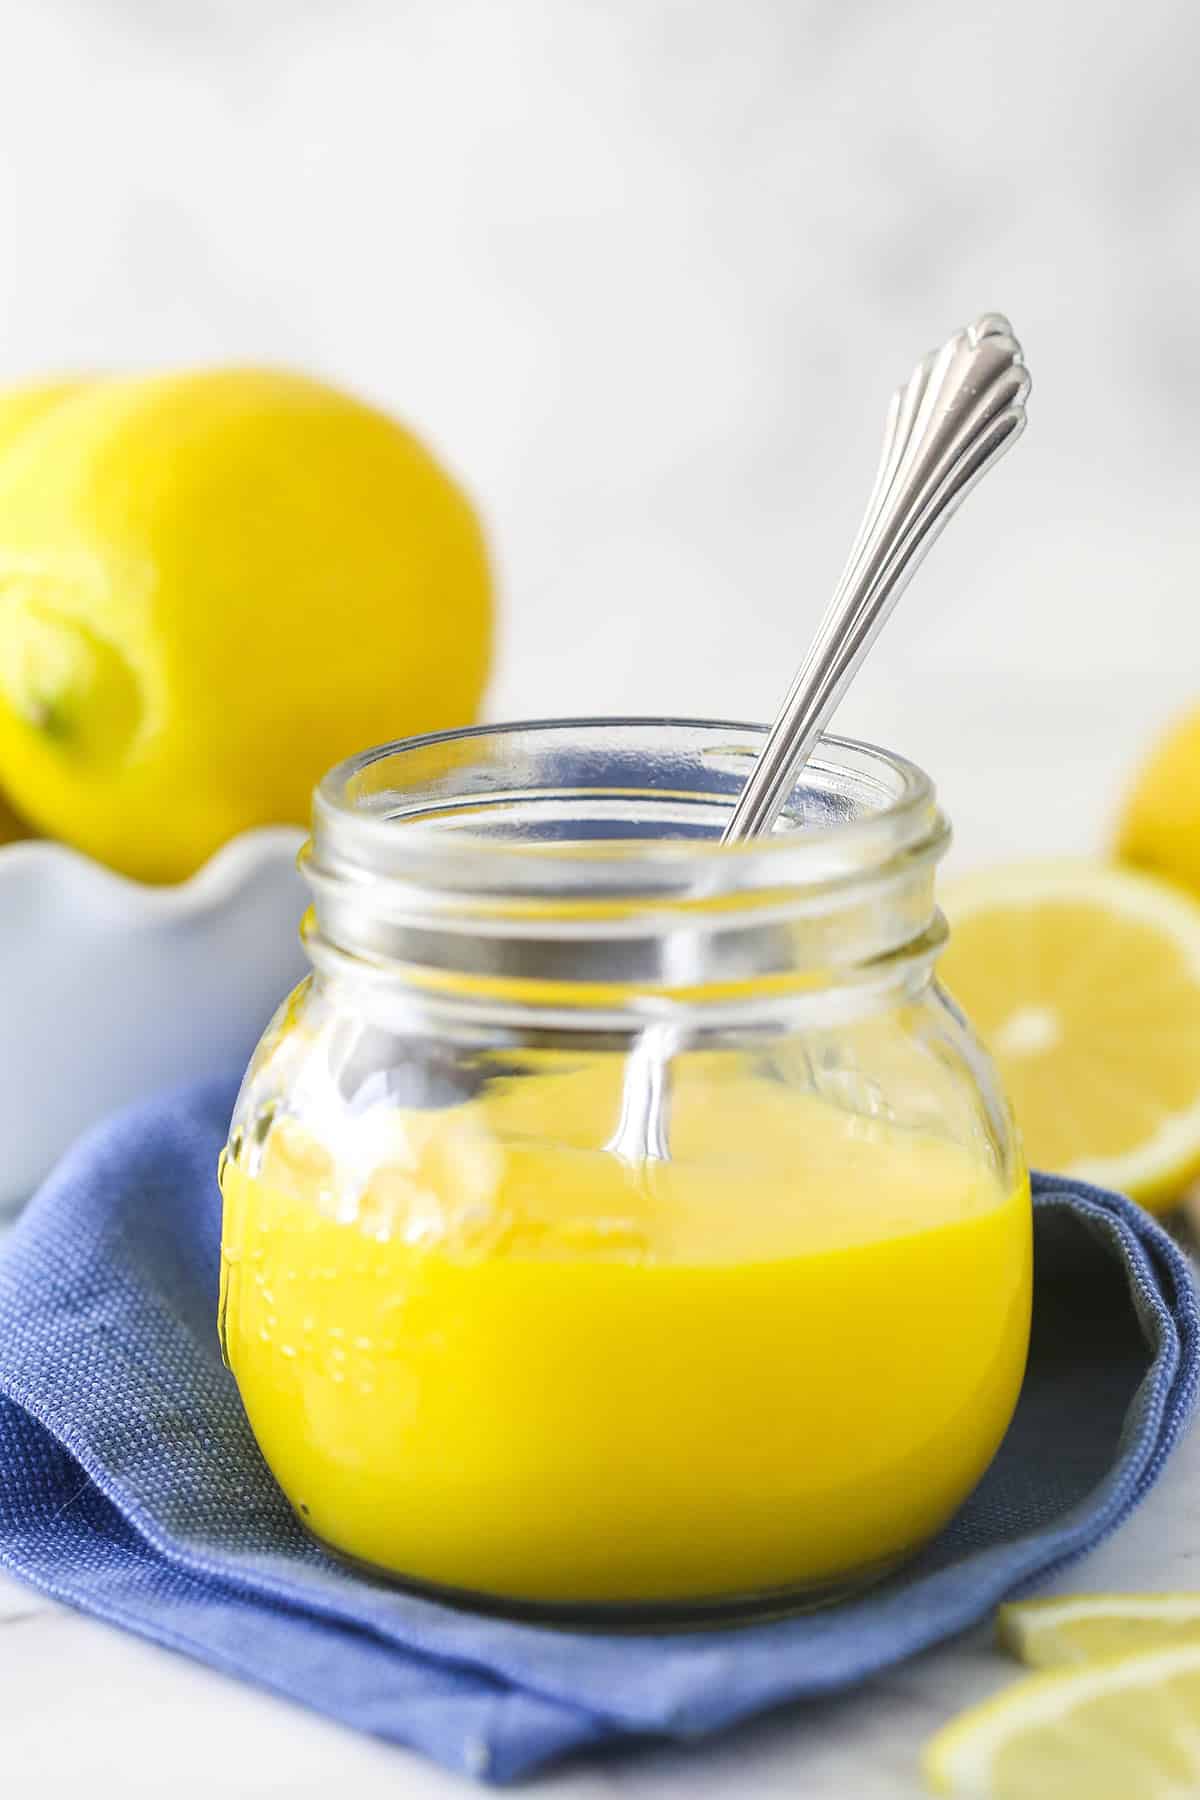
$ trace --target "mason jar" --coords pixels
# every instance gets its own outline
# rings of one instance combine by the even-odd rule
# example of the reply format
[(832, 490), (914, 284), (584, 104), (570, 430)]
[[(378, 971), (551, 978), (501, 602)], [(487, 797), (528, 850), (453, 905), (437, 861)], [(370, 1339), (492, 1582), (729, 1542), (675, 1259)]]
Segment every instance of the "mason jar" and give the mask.
[(312, 973), (279, 1010), (250, 1063), (223, 1158), (222, 1343), (262, 1453), (305, 1528), (334, 1552), (409, 1586), (467, 1603), (549, 1618), (663, 1623), (826, 1601), (884, 1573), (937, 1533), (986, 1469), (1010, 1421), (1026, 1361), (1032, 1284), (1028, 1178), (994, 1069), (934, 973), (946, 935), (933, 884), (949, 833), (926, 775), (889, 751), (826, 737), (770, 837), (725, 848), (717, 840), (765, 733), (748, 725), (618, 719), (509, 725), (442, 734), (369, 750), (334, 769), (319, 786), (303, 867), (314, 899), (303, 930)]

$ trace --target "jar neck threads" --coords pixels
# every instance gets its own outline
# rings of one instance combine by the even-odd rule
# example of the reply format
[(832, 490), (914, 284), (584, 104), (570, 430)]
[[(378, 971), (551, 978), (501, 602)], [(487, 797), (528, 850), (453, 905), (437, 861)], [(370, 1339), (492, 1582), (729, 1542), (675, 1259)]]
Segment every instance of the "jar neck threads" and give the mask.
[(910, 763), (868, 746), (828, 737), (798, 783), (772, 836), (726, 849), (719, 836), (764, 734), (761, 727), (684, 721), (586, 720), (476, 729), (386, 746), (338, 766), (317, 790), (312, 839), (301, 861), (314, 898), (304, 933), (309, 956), (321, 977), (359, 987), (372, 1011), (437, 1013), (439, 1021), (623, 1032), (663, 1017), (715, 1029), (872, 1011), (926, 981), (946, 931), (934, 904), (932, 878), (950, 835), (928, 779)]

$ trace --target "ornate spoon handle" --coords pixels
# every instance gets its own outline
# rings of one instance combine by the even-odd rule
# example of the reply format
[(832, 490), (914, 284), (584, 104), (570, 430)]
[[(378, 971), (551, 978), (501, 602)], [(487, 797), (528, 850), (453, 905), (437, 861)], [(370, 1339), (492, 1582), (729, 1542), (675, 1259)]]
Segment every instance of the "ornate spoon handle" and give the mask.
[(1030, 380), (1020, 347), (1003, 315), (987, 314), (924, 358), (891, 402), (876, 481), (856, 541), (828, 609), (779, 712), (723, 834), (726, 843), (769, 831), (846, 689), (929, 547), (970, 490), (1024, 429)]

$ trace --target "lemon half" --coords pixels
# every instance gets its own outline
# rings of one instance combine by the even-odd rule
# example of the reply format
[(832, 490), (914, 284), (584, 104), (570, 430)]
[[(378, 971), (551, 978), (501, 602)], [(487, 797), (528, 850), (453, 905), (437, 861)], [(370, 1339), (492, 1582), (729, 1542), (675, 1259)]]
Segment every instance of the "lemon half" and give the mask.
[(958, 882), (943, 897), (953, 932), (940, 969), (946, 985), (980, 1032), (1000, 1068), (1032, 1165), (1118, 1189), (1152, 1206), (1171, 1202), (1200, 1167), (1200, 902), (1153, 877), (1114, 866), (1086, 863), (1041, 863), (1005, 867)]
[(1200, 1643), (1200, 1591), (1080, 1594), (1007, 1604), (1000, 1608), (997, 1622), (999, 1642), (1030, 1667), (1045, 1668), (1096, 1661), (1190, 1641)]
[(1029, 1677), (953, 1721), (927, 1744), (923, 1760), (926, 1777), (936, 1792), (988, 1800), (1173, 1800), (1200, 1790), (1200, 1640)]

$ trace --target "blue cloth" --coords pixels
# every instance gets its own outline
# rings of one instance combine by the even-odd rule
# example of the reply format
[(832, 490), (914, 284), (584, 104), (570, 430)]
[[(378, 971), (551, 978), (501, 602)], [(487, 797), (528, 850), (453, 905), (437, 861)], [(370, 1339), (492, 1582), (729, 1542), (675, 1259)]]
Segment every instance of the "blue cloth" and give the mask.
[(568, 1751), (652, 1733), (693, 1738), (780, 1702), (837, 1692), (980, 1619), (1000, 1599), (1078, 1556), (1116, 1526), (1156, 1479), (1184, 1424), (1197, 1384), (1197, 1307), (1187, 1262), (1163, 1231), (1126, 1201), (1076, 1183), (1036, 1181), (1036, 1305), (1031, 1359), (1017, 1415), (990, 1473), (938, 1541), (904, 1573), (852, 1603), (806, 1616), (722, 1631), (655, 1635), (571, 1633), (471, 1615), (351, 1574), (304, 1537), (258, 1455), (215, 1341), (219, 1204), (213, 1170), (234, 1094), (225, 1084), (135, 1109), (94, 1132), (62, 1163), (17, 1225), (0, 1258), (0, 1563), (47, 1594), (370, 1732), (418, 1748), (453, 1769), (505, 1783)]

